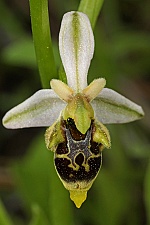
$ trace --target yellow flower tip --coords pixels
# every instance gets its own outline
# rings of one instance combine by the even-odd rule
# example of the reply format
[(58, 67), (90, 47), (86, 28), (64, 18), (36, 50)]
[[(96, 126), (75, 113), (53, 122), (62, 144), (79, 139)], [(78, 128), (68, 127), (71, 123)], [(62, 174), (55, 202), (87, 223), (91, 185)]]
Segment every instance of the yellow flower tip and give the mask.
[(70, 191), (70, 198), (75, 204), (77, 208), (80, 208), (83, 202), (86, 200), (87, 196), (87, 191), (71, 191), (70, 189), (69, 193)]

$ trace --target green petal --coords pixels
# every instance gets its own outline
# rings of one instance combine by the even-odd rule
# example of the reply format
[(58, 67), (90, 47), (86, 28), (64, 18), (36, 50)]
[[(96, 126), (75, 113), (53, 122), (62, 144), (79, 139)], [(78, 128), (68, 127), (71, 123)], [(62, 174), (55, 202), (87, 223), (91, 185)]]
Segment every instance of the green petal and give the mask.
[(53, 90), (49, 89), (43, 89), (45, 90), (40, 90), (23, 102), (6, 113), (3, 119), (3, 125), (7, 128), (13, 129), (29, 127), (42, 127), (40, 126), (46, 127), (51, 125), (59, 116), (61, 111), (65, 106), (66, 104), (61, 100), (56, 95)]
[(116, 92), (110, 89), (106, 88), (104, 88), (101, 92), (91, 103), (92, 107), (93, 106), (95, 113), (95, 117), (100, 121), (105, 124), (120, 123), (125, 123), (140, 119), (144, 116), (144, 113), (142, 107), (133, 102)]
[(98, 142), (96, 143), (101, 143), (104, 147), (109, 148), (111, 147), (111, 141), (108, 129), (99, 121), (95, 120), (94, 123), (95, 132), (93, 134), (93, 141)]
[(95, 118), (94, 117), (94, 113), (93, 108), (92, 108), (90, 103), (87, 100), (82, 94), (77, 94), (67, 105), (65, 109), (63, 111), (62, 115), (64, 120), (67, 120), (68, 118), (72, 118), (74, 121), (77, 129), (83, 134), (85, 134), (89, 128), (91, 124), (91, 119)]

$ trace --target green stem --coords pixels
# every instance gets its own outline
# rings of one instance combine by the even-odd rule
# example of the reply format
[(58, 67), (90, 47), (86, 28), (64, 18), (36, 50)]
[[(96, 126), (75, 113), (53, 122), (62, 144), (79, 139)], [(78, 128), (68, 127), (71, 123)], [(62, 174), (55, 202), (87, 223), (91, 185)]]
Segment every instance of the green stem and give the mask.
[(91, 24), (92, 28), (94, 29), (98, 16), (102, 7), (103, 3), (104, 0), (81, 0), (78, 10), (79, 11), (83, 12), (84, 13), (89, 17)]
[(42, 84), (43, 88), (49, 88), (49, 83), (51, 78), (57, 77), (57, 72), (54, 59), (52, 45), (51, 37), (50, 32), (50, 28), (48, 12), (48, 1), (46, 0), (31, 0), (29, 1), (30, 5), (31, 18), (32, 30), (33, 38), (35, 49), (37, 61), (38, 66)]

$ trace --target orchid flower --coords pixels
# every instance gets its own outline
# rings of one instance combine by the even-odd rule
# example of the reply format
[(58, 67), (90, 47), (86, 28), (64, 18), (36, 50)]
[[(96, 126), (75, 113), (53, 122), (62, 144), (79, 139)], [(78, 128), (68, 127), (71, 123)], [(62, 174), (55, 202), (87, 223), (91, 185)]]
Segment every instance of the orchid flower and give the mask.
[(86, 198), (87, 192), (92, 185), (101, 167), (102, 151), (105, 148), (110, 148), (111, 144), (109, 132), (103, 124), (121, 123), (125, 123), (137, 120), (143, 117), (144, 113), (141, 107), (118, 93), (108, 88), (104, 88), (106, 82), (104, 78), (95, 79), (87, 86), (87, 74), (94, 51), (94, 39), (92, 29), (88, 17), (84, 14), (80, 12), (68, 12), (63, 16), (59, 36), (59, 46), (60, 54), (67, 78), (67, 85), (59, 80), (53, 79), (50, 81), (51, 89), (46, 89), (40, 90), (23, 102), (6, 113), (3, 119), (3, 125), (7, 128), (13, 129), (31, 127), (50, 127), (46, 130), (45, 139), (47, 148), (54, 152), (54, 158), (56, 171), (66, 189), (70, 191), (70, 197), (79, 208)]

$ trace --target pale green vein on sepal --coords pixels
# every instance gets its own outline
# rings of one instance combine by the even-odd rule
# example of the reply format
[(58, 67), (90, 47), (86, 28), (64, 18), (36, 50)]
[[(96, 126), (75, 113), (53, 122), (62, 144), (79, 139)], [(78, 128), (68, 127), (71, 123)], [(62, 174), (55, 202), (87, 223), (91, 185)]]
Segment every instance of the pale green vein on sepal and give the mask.
[(15, 129), (29, 127), (47, 127), (51, 125), (59, 116), (61, 111), (65, 106), (66, 105), (63, 101), (59, 99), (55, 93), (50, 89), (42, 89), (44, 90), (40, 90), (23, 102), (6, 113), (3, 119), (3, 125), (7, 128), (11, 129)]
[(144, 112), (141, 106), (140, 106), (133, 102), (116, 92), (110, 89), (106, 88), (105, 87), (102, 91), (91, 103), (94, 109), (96, 118), (100, 121), (105, 124), (120, 123), (126, 123), (134, 121), (140, 119), (144, 116)]

